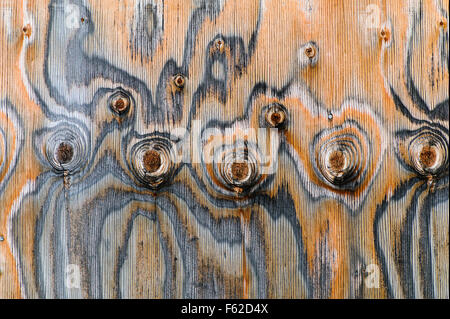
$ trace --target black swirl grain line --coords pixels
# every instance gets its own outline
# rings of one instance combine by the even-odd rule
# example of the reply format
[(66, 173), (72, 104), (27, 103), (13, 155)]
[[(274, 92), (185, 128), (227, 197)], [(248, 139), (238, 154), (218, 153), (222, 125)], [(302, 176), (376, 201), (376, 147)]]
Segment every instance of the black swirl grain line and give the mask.
[(161, 6), (153, 1), (149, 3), (138, 2), (135, 8), (133, 23), (133, 27), (131, 29), (130, 40), (130, 46), (133, 50), (133, 58), (136, 58), (138, 54), (142, 57), (147, 58), (151, 58), (157, 46), (161, 40), (164, 34), (164, 1)]
[[(107, 176), (111, 176), (120, 181), (122, 186), (133, 187), (136, 192), (145, 191), (145, 187), (142, 188), (138, 185), (131, 178), (116, 159), (110, 155), (106, 154), (97, 161), (96, 167), (93, 167), (91, 173), (86, 175), (85, 178), (79, 180), (74, 183), (70, 189), (70, 194), (69, 198), (76, 198), (82, 193), (87, 192), (99, 182)], [(102, 233), (102, 228), (107, 215), (100, 215), (100, 220), (96, 217), (97, 213), (91, 215), (85, 223), (87, 226), (85, 227), (86, 231), (84, 235), (88, 244), (84, 250), (92, 257), (82, 257), (86, 255), (82, 253), (80, 258), (86, 261), (87, 268), (82, 269), (84, 272), (90, 275), (89, 295), (95, 298), (102, 298), (102, 285), (100, 279), (100, 274), (96, 275), (92, 269), (100, 269), (100, 261), (97, 257), (101, 255), (99, 244), (95, 247), (95, 243), (100, 243), (100, 237)], [(114, 192), (115, 195), (111, 197), (117, 200), (122, 196), (123, 191), (111, 189), (106, 192)], [(84, 204), (87, 207), (91, 207), (91, 211), (95, 211), (95, 201)], [(124, 208), (131, 200), (123, 199), (119, 201)], [(108, 206), (110, 201), (105, 201), (103, 206)], [(146, 201), (149, 202), (153, 197), (149, 196)]]
[(419, 198), (426, 189), (427, 187), (425, 182), (414, 191), (412, 200), (409, 206), (407, 207), (405, 219), (403, 223), (403, 227), (400, 232), (400, 251), (399, 256), (395, 256), (400, 270), (400, 276), (403, 290), (406, 298), (411, 299), (416, 298), (415, 293), (415, 289), (416, 283), (414, 279), (412, 245), (412, 237), (414, 222), (418, 213), (419, 205)]
[[(90, 280), (89, 293), (90, 297), (95, 298), (105, 298), (105, 293), (102, 281), (103, 272), (102, 263), (101, 242), (104, 226), (108, 217), (132, 203), (140, 195), (133, 192), (120, 191), (120, 188), (108, 187), (105, 191), (104, 195), (95, 197), (84, 205), (89, 212), (88, 217), (84, 220), (84, 224), (81, 229), (88, 243), (82, 256), (86, 264), (86, 271), (89, 275)], [(131, 226), (130, 221), (136, 213), (132, 212), (124, 217), (127, 225), (125, 234), (121, 233), (116, 258), (113, 266), (113, 282), (116, 284), (112, 292), (116, 299), (120, 294), (120, 285), (116, 285), (119, 281), (118, 277), (120, 272), (121, 266), (124, 262), (127, 240), (131, 231), (129, 228)], [(152, 204), (154, 203), (153, 197), (148, 197), (146, 201)], [(85, 191), (79, 191), (80, 194)], [(118, 200), (111, 200), (113, 198)]]
[[(85, 235), (89, 243), (85, 250), (90, 253), (84, 257), (87, 261), (88, 269), (90, 276), (90, 296), (93, 298), (105, 298), (106, 294), (102, 280), (103, 272), (105, 271), (102, 267), (102, 263), (101, 242), (104, 226), (108, 217), (109, 216), (129, 205), (138, 198), (142, 196), (133, 192), (124, 191), (116, 187), (108, 187), (105, 191), (104, 195), (95, 197), (84, 205), (90, 212), (89, 217), (85, 222), (83, 229)], [(115, 286), (112, 292), (116, 298), (120, 295), (119, 274), (122, 265), (126, 256), (124, 252), (130, 230), (130, 220), (136, 212), (132, 212), (126, 216), (127, 222), (126, 232), (120, 236), (119, 245), (113, 269), (113, 280)], [(149, 196), (145, 201), (154, 205), (154, 199)], [(79, 192), (89, 191), (88, 189)]]
[[(188, 75), (188, 69), (194, 52), (195, 42), (197, 38), (198, 32), (204, 20), (209, 17), (213, 22), (223, 9), (224, 4), (223, 0), (215, 0), (211, 1), (207, 0), (201, 0), (196, 9), (192, 13), (185, 37), (184, 44), (185, 42), (184, 48), (182, 69)], [(254, 54), (262, 19), (262, 0), (259, 0), (258, 5), (258, 17), (255, 29), (252, 33), (248, 45), (247, 43), (248, 51), (246, 60), (249, 61)]]
[[(67, 44), (67, 49), (63, 50), (68, 55), (70, 51), (70, 59), (71, 63), (66, 65), (67, 69), (66, 76), (67, 85), (88, 85), (95, 78), (101, 78), (109, 80), (119, 85), (131, 88), (141, 95), (143, 105), (151, 109), (156, 109), (155, 112), (149, 112), (156, 117), (151, 120), (159, 122), (164, 120), (158, 117), (165, 112), (153, 102), (151, 91), (143, 81), (125, 71), (114, 66), (104, 59), (96, 56), (89, 57), (82, 50), (82, 41), (87, 35), (92, 32), (94, 25), (90, 18), (90, 14), (87, 8), (78, 3), (84, 14), (90, 22), (86, 25), (82, 25), (76, 34)], [(55, 12), (50, 9), (50, 14), (48, 32), (46, 36), (44, 71), (44, 80), (50, 96), (58, 104), (69, 110), (74, 110), (81, 111), (87, 114), (91, 113), (91, 109), (94, 108), (94, 104), (81, 105), (70, 103), (65, 98), (52, 83), (49, 68), (50, 43), (51, 39), (50, 35), (57, 26), (54, 26)], [(51, 111), (47, 108), (51, 101), (45, 102), (38, 90), (32, 83), (33, 91), (40, 102), (39, 104), (46, 115), (50, 115)], [(49, 6), (54, 7), (56, 2), (52, 2)], [(111, 88), (100, 88), (99, 90), (106, 90)]]
[[(77, 189), (78, 192), (79, 190), (78, 188), (71, 188), (71, 192), (72, 192), (76, 191), (74, 190)], [(77, 195), (74, 193), (69, 197), (74, 198), (72, 197)], [(153, 198), (152, 196), (148, 195), (144, 198), (149, 198), (147, 197)], [(100, 233), (96, 231), (94, 232), (90, 232), (93, 233), (98, 233), (96, 234)], [(93, 229), (91, 227), (87, 227), (91, 230)], [(123, 203), (125, 201), (119, 201)], [(61, 291), (58, 288), (59, 292)], [(60, 295), (60, 293), (57, 294)], [(84, 189), (83, 187), (82, 189)], [(115, 196), (117, 196), (116, 194)]]
[[(40, 249), (39, 243), (43, 233), (43, 228), (49, 218), (53, 218), (55, 232), (59, 229), (56, 219), (61, 218), (61, 214), (67, 214), (66, 210), (62, 208), (67, 190), (63, 187), (63, 181), (51, 171), (46, 171), (37, 177), (35, 191), (27, 195), (27, 197), (37, 196), (38, 190), (45, 189), (43, 185), (51, 181), (47, 195), (39, 195), (39, 198), (43, 198), (44, 202), (39, 211), (40, 213), (36, 216), (34, 249), (35, 253), (34, 257), (35, 271), (34, 281), (38, 292), (38, 296), (42, 298), (49, 297), (48, 293), (43, 290), (46, 286), (42, 277)], [(77, 194), (86, 191), (86, 186), (82, 187), (84, 185), (95, 185), (94, 181), (98, 181), (100, 176), (105, 176), (104, 173), (96, 174), (94, 169), (93, 174), (88, 174), (86, 181), (75, 181), (74, 185), (70, 188), (70, 194), (69, 198), (76, 198)], [(63, 296), (64, 290), (61, 284), (56, 288), (56, 282), (65, 283), (63, 265), (55, 260), (53, 262), (54, 267), (53, 272), (57, 278), (53, 280), (52, 291), (53, 296)], [(132, 181), (122, 179), (126, 175), (120, 172), (121, 167), (116, 165), (116, 169), (109, 170), (99, 163), (97, 167), (101, 169), (105, 169), (131, 186), (136, 184)], [(48, 248), (52, 251), (60, 251), (54, 254), (59, 257), (64, 248), (57, 248), (60, 243), (61, 232), (55, 233), (51, 245), (55, 248)], [(29, 295), (27, 280), (28, 279), (22, 276), (21, 280), (25, 289), (24, 294)], [(20, 210), (11, 223), (16, 224), (20, 221), (21, 212)], [(55, 202), (55, 195), (57, 198), (57, 205), (60, 205), (54, 209), (50, 209), (50, 205)], [(21, 243), (16, 240), (13, 244), (20, 249)], [(90, 289), (94, 289), (96, 285), (91, 285)], [(23, 265), (18, 267), (23, 269)], [(108, 162), (106, 159), (103, 163)], [(98, 234), (100, 232), (93, 232)], [(57, 192), (60, 187), (61, 189)]]
[(448, 128), (447, 128), (440, 124), (436, 122), (431, 122), (427, 120), (423, 120), (415, 118), (401, 100), (401, 99), (397, 94), (391, 85), (389, 88), (391, 97), (392, 97), (397, 110), (399, 110), (410, 122), (414, 124), (425, 125), (433, 126), (433, 125), (437, 127), (448, 134)]
[[(374, 241), (378, 262), (380, 263), (384, 280), (389, 298), (395, 298), (387, 266), (386, 260), (388, 252), (384, 252), (379, 241), (379, 234), (384, 231), (379, 229), (380, 221), (387, 210), (388, 205), (393, 202), (401, 201), (407, 194), (417, 183), (422, 183), (414, 192), (411, 202), (408, 206), (405, 215), (402, 228), (400, 231), (400, 251), (399, 255), (394, 255), (395, 264), (399, 273), (401, 287), (406, 298), (418, 298), (415, 294), (415, 278), (421, 278), (421, 282), (423, 287), (423, 293), (425, 298), (433, 298), (434, 290), (434, 280), (432, 277), (431, 242), (429, 237), (430, 231), (430, 217), (431, 207), (448, 200), (448, 184), (445, 186), (449, 179), (444, 177), (447, 181), (441, 181), (440, 184), (444, 183), (436, 192), (427, 192), (422, 203), (419, 202), (419, 198), (429, 189), (427, 185), (419, 176), (415, 176), (401, 183), (394, 191), (390, 198), (385, 198), (382, 203), (378, 205), (376, 210), (373, 230), (374, 234)], [(420, 276), (414, 276), (412, 256), (412, 234), (415, 218), (419, 218), (420, 235), (419, 240), (421, 262), (419, 266)]]
[[(15, 109), (15, 107), (8, 98), (0, 100), (0, 112), (4, 112), (7, 116), (14, 124), (15, 142), (16, 146), (13, 151), (8, 144), (7, 137), (7, 132), (4, 131), (2, 127), (0, 127), (0, 137), (4, 142), (4, 151), (0, 149), (1, 154), (0, 155), (0, 173), (2, 173), (2, 170), (7, 167), (7, 171), (0, 182), (0, 194), (2, 194), (6, 186), (14, 172), (17, 165), (17, 160), (22, 152), (24, 146), (25, 136), (23, 136), (24, 128), (23, 120), (22, 119)], [(6, 166), (7, 157), (10, 152), (13, 152), (12, 159), (11, 157), (10, 165)]]
[(381, 273), (383, 277), (383, 281), (385, 284), (387, 293), (387, 297), (391, 299), (394, 297), (392, 286), (389, 276), (388, 268), (386, 260), (387, 256), (383, 252), (379, 238), (379, 229), (380, 221), (386, 211), (388, 204), (388, 200), (386, 196), (381, 203), (377, 205), (375, 212), (375, 216), (373, 224), (374, 243), (376, 255), (379, 265), (381, 265)]
[(146, 212), (139, 212), (139, 211), (131, 214), (127, 222), (125, 234), (124, 233), (122, 241), (124, 246), (119, 247), (119, 251), (117, 255), (117, 259), (115, 263), (114, 272), (114, 280), (115, 284), (114, 286), (115, 294), (115, 298), (122, 299), (123, 297), (121, 293), (120, 277), (120, 273), (122, 269), (124, 263), (127, 257), (127, 253), (128, 247), (130, 244), (131, 231), (132, 232), (135, 219), (139, 216), (143, 216), (151, 220), (157, 220), (156, 213), (150, 214)]
[(431, 214), (432, 194), (428, 194), (424, 199), (422, 205), (420, 205), (418, 213), (420, 231), (419, 229), (419, 259), (420, 261), (419, 266), (419, 270), (421, 278), (423, 298), (427, 299), (435, 298), (434, 293), (434, 285), (433, 270), (432, 255), (431, 251), (432, 247), (430, 232), (431, 232), (431, 224), (430, 226)]
[[(282, 187), (273, 198), (264, 194), (256, 194), (252, 199), (252, 205), (256, 205), (264, 207), (271, 219), (275, 221), (282, 217), (286, 218), (291, 226), (296, 240), (299, 257), (298, 269), (301, 274), (307, 288), (307, 299), (313, 295), (313, 287), (310, 280), (308, 272), (307, 255), (304, 246), (302, 234), (302, 228), (297, 217), (292, 197), (286, 189)], [(231, 244), (238, 244), (242, 242), (242, 236), (240, 223), (240, 219), (234, 218), (221, 219), (221, 221), (216, 221), (209, 210), (194, 196), (188, 186), (182, 183), (176, 183), (170, 187), (170, 192), (187, 204), (199, 224), (208, 228), (211, 232), (215, 240), (220, 243), (225, 242)], [(237, 204), (233, 201), (221, 199), (217, 199), (204, 190), (203, 193), (215, 207), (234, 208), (230, 204)], [(260, 270), (256, 273), (258, 280), (258, 287), (264, 287), (267, 283), (267, 276), (258, 265), (257, 258), (250, 262), (255, 268)], [(256, 227), (252, 222), (253, 218), (257, 219), (256, 213), (252, 213), (252, 217), (250, 223), (250, 233), (258, 232), (262, 232), (261, 226)], [(234, 226), (228, 230), (228, 223), (232, 223)], [(252, 241), (252, 246), (258, 241)], [(262, 252), (262, 247), (257, 250)], [(251, 254), (247, 248), (246, 252)], [(263, 293), (259, 298), (266, 294)]]
[[(184, 92), (181, 90), (174, 90), (168, 95), (167, 88), (173, 80), (173, 77), (179, 74), (186, 78), (185, 74), (186, 74), (182, 67), (179, 67), (173, 59), (168, 59), (164, 65), (160, 73), (155, 96), (155, 105), (160, 106), (161, 110), (155, 112), (166, 111), (166, 116), (171, 123), (179, 122), (183, 115), (184, 103)], [(147, 108), (147, 124), (152, 123), (155, 116), (154, 112), (156, 111), (151, 108)]]
[(389, 199), (386, 195), (381, 203), (377, 205), (373, 226), (374, 243), (376, 255), (380, 266), (387, 292), (388, 298), (398, 298), (394, 294), (392, 286), (391, 279), (389, 276), (388, 267), (386, 260), (388, 257), (386, 253), (381, 246), (380, 235), (383, 231), (379, 229), (381, 220), (386, 212), (389, 204), (393, 201), (398, 201), (405, 197), (408, 192), (416, 183), (420, 181), (420, 177), (413, 177), (399, 184)]
[(185, 225), (181, 222), (179, 214), (175, 204), (172, 203), (171, 199), (165, 196), (160, 196), (156, 198), (156, 203), (167, 215), (171, 221), (174, 229), (177, 234), (176, 239), (178, 246), (182, 252), (181, 254), (184, 272), (183, 289), (183, 297), (188, 299), (191, 298), (201, 298), (201, 291), (202, 287), (198, 283), (199, 274), (198, 273), (198, 248), (195, 243), (189, 240), (188, 231)]
[[(204, 78), (202, 82), (194, 93), (191, 100), (187, 126), (187, 130), (191, 128), (191, 120), (195, 117), (197, 109), (203, 100), (210, 85), (210, 81), (207, 80), (213, 77), (210, 75), (213, 62), (218, 59), (225, 60), (219, 49), (219, 54), (213, 50), (212, 60), (209, 53), (213, 47), (217, 45), (217, 40), (228, 41), (221, 45), (232, 44), (234, 48), (238, 43), (240, 49), (238, 57), (241, 62), (235, 65), (236, 75), (240, 76), (243, 70), (249, 63), (254, 54), (262, 19), (262, 0), (260, 0), (258, 6), (258, 17), (256, 26), (247, 45), (247, 52), (245, 52), (245, 45), (242, 38), (236, 36), (225, 37), (221, 34), (217, 34), (207, 46), (206, 55), (206, 64)], [(193, 54), (195, 41), (199, 28), (199, 22), (204, 20), (203, 11), (207, 9), (205, 5), (201, 5), (192, 15), (189, 30), (186, 34), (182, 68), (183, 72), (188, 76), (188, 68)], [(227, 93), (223, 93), (221, 89), (226, 85), (220, 81), (212, 81), (212, 88), (216, 90), (221, 98), (223, 104)], [(216, 15), (220, 12), (216, 10)], [(227, 74), (224, 78), (229, 78)]]
[[(405, 73), (406, 81), (406, 86), (408, 93), (412, 100), (414, 105), (420, 110), (427, 115), (427, 117), (433, 120), (442, 120), (447, 121), (449, 120), (448, 99), (440, 103), (433, 109), (426, 103), (420, 94), (414, 82), (411, 72), (411, 62), (414, 36), (413, 35), (416, 31), (417, 25), (421, 23), (423, 18), (423, 5), (420, 1), (419, 6), (419, 12), (412, 11), (411, 14), (413, 15), (412, 19), (411, 30), (411, 35), (408, 39), (406, 55)], [(448, 53), (443, 56), (445, 62), (446, 55), (448, 60)], [(448, 42), (448, 33), (447, 35), (447, 44)], [(447, 61), (447, 70), (448, 68), (448, 61)]]
[[(44, 188), (36, 188), (36, 195), (42, 196), (44, 199), (43, 203), (36, 217), (36, 221), (34, 227), (33, 255), (34, 269), (34, 283), (39, 298), (50, 298), (52, 293), (53, 296), (59, 296), (59, 291), (57, 285), (58, 279), (64, 282), (64, 278), (61, 273), (62, 272), (57, 271), (55, 254), (52, 256), (44, 256), (40, 253), (41, 249), (40, 242), (43, 236), (45, 230), (44, 228), (49, 219), (54, 218), (51, 207), (54, 206), (55, 199), (54, 196), (58, 199), (64, 201), (64, 186), (62, 180), (47, 172), (41, 175), (40, 183), (50, 183), (48, 191), (46, 195), (41, 195), (40, 189), (46, 189)], [(43, 273), (44, 269), (42, 259), (45, 258), (51, 258), (52, 271), (55, 277), (50, 284), (48, 282), (49, 290), (44, 290), (47, 285), (43, 284), (45, 282)], [(49, 243), (51, 247), (48, 249), (51, 251), (55, 251), (54, 245), (60, 243), (52, 238)]]
[[(198, 224), (208, 229), (211, 233), (216, 243), (226, 243), (230, 245), (241, 245), (243, 240), (241, 221), (239, 217), (230, 217), (217, 220), (212, 214), (207, 207), (204, 206), (199, 199), (195, 197), (189, 186), (182, 183), (178, 183), (172, 186), (171, 193), (186, 203), (189, 208), (190, 213), (194, 216)], [(267, 295), (267, 276), (265, 268), (265, 263), (260, 260), (265, 260), (264, 247), (261, 246), (262, 241), (262, 226), (259, 224), (256, 212), (252, 212), (249, 224), (249, 228), (250, 240), (249, 245), (245, 247), (246, 255), (249, 259), (252, 268), (256, 270), (255, 275), (258, 281), (258, 294), (257, 298), (265, 298)], [(255, 204), (258, 204), (258, 198), (255, 198)]]
[[(83, 222), (86, 227), (82, 227), (83, 231), (82, 237), (96, 235), (101, 236), (102, 231), (95, 231), (95, 229), (101, 230), (107, 215), (119, 209), (118, 207), (108, 209), (104, 207), (109, 204), (123, 207), (134, 200), (138, 200), (146, 202), (154, 198), (150, 195), (140, 195), (133, 193), (127, 193), (110, 190), (112, 197), (117, 198), (118, 195), (128, 198), (127, 200), (115, 201), (110, 200), (111, 196), (106, 196), (102, 199), (97, 198), (88, 205), (92, 213), (97, 212), (91, 215)], [(78, 253), (81, 260), (82, 273), (90, 279), (89, 291), (89, 296), (97, 298), (101, 298), (101, 283), (94, 279), (99, 278), (100, 274), (96, 275), (92, 273), (92, 269), (95, 269), (96, 262), (91, 259), (99, 258), (100, 254), (97, 247), (97, 253), (92, 254), (92, 250), (100, 240), (98, 236), (97, 240), (92, 241), (85, 238), (87, 242), (93, 244), (88, 244)], [(55, 208), (54, 224), (55, 233), (53, 237), (54, 256), (60, 256), (67, 250), (58, 244), (63, 233), (60, 227), (62, 215), (67, 213), (61, 206), (63, 204), (58, 204)], [(54, 280), (54, 296), (66, 298), (65, 289), (61, 284), (65, 282), (63, 275), (64, 270), (62, 267), (65, 265), (60, 261), (56, 260), (54, 264), (56, 280)], [(119, 276), (120, 265), (126, 256), (121, 252), (116, 269), (116, 275)], [(101, 211), (106, 213), (99, 217), (95, 217), (98, 213), (95, 207), (99, 207)], [(43, 282), (41, 279), (38, 287), (44, 287)], [(70, 192), (75, 192), (72, 187)], [(95, 204), (100, 200), (100, 205)], [(79, 242), (84, 241), (79, 238)], [(53, 197), (48, 196), (49, 200)], [(116, 292), (118, 297), (121, 295)], [(38, 252), (36, 256), (40, 256)], [(97, 264), (101, 261), (97, 260)], [(59, 276), (56, 274), (62, 274)], [(65, 235), (68, 236), (67, 232)]]
[(275, 221), (282, 217), (287, 218), (295, 237), (297, 250), (299, 257), (298, 266), (298, 270), (301, 275), (306, 287), (306, 298), (313, 298), (315, 288), (313, 285), (312, 280), (309, 274), (309, 268), (307, 260), (307, 253), (305, 247), (302, 232), (303, 234), (302, 226), (297, 216), (294, 201), (286, 186), (283, 185), (278, 191), (278, 192), (273, 198), (264, 194), (258, 194), (255, 198), (255, 203), (265, 208), (271, 219)]
[[(67, 172), (80, 180), (85, 179), (98, 154), (98, 152), (108, 134), (124, 131), (126, 132), (121, 135), (122, 146), (126, 144), (133, 132), (128, 131), (135, 123), (136, 115), (133, 111), (131, 115), (127, 112), (120, 115), (120, 121), (104, 122), (99, 124), (100, 131), (96, 136), (91, 147), (91, 134), (85, 123), (75, 118), (71, 118), (61, 115), (54, 119), (57, 124), (53, 127), (43, 129), (33, 132), (33, 136), (35, 152), (43, 163), (50, 161), (57, 173)], [(51, 136), (56, 134), (63, 144), (67, 142), (67, 136), (59, 129), (61, 126), (70, 132), (75, 138), (79, 137), (82, 141), (83, 156), (78, 156), (78, 162), (82, 161), (83, 165), (72, 165), (66, 168), (56, 160), (52, 160), (52, 149), (57, 150), (62, 143), (49, 143), (53, 147), (48, 149), (46, 156), (42, 157), (42, 152), (36, 147), (40, 145), (45, 145), (44, 141), (46, 136)], [(130, 104), (135, 105), (133, 97), (128, 92), (119, 87), (115, 89), (108, 89), (104, 91), (112, 94), (110, 98), (118, 94), (126, 94), (130, 99)], [(103, 107), (108, 107), (109, 100)], [(76, 170), (71, 169), (69, 168), (76, 168)]]
[[(82, 8), (83, 14), (90, 22), (80, 30), (76, 34), (67, 44), (67, 50), (64, 52), (70, 52), (70, 62), (67, 74), (78, 74), (78, 77), (71, 76), (67, 78), (67, 85), (78, 84), (89, 84), (95, 76), (111, 80), (126, 86), (131, 87), (142, 95), (143, 103), (147, 108), (147, 113), (146, 123), (155, 122), (164, 122), (164, 118), (168, 116), (165, 111), (165, 108), (157, 101), (165, 101), (164, 94), (156, 97), (155, 103), (153, 103), (152, 95), (145, 83), (124, 71), (115, 67), (100, 57), (88, 57), (82, 50), (81, 41), (87, 34), (93, 32), (94, 24), (90, 18), (89, 10), (78, 2), (78, 5)], [(181, 67), (175, 67), (176, 71), (184, 74), (188, 77), (188, 67), (193, 51), (195, 41), (199, 27), (207, 14), (214, 18), (221, 10), (220, 5), (208, 2), (206, 2), (198, 7), (192, 15), (190, 23), (192, 27), (188, 28), (187, 35), (185, 42), (185, 51), (183, 59), (183, 63)], [(48, 70), (48, 62), (50, 42), (50, 38), (48, 34), (47, 36), (44, 72), (46, 85), (49, 89), (50, 94), (58, 103), (67, 107), (78, 108), (78, 105), (73, 105), (67, 102), (62, 95), (58, 93), (56, 88), (52, 86)], [(165, 79), (168, 77), (165, 70), (175, 69), (172, 66), (175, 62), (169, 59), (161, 72), (158, 84), (160, 93), (165, 91), (160, 88), (165, 85)], [(180, 104), (182, 100), (178, 95), (174, 95), (176, 108), (174, 120), (178, 120), (180, 113)], [(49, 35), (53, 27), (54, 13), (51, 12), (49, 27)], [(89, 73), (85, 72), (82, 70), (89, 70)], [(53, 2), (50, 6), (54, 6)], [(163, 113), (165, 117), (161, 117)]]
[[(227, 90), (233, 80), (241, 76), (248, 64), (249, 58), (248, 48), (246, 53), (245, 41), (241, 37), (235, 36), (225, 36), (221, 34), (217, 34), (208, 44), (205, 51), (205, 60), (203, 76), (201, 82), (193, 94), (191, 100), (187, 127), (190, 128), (192, 119), (196, 116), (199, 107), (207, 94), (213, 94), (217, 96), (218, 101), (222, 104), (227, 104)], [(212, 73), (216, 73), (213, 70), (215, 64), (223, 70), (222, 78), (218, 78)], [(229, 59), (224, 51), (229, 51), (231, 58)]]
[[(259, 205), (263, 207), (270, 216), (272, 220), (277, 220), (283, 216), (289, 221), (295, 236), (299, 255), (299, 260), (298, 269), (301, 274), (307, 288), (307, 299), (313, 295), (313, 287), (309, 277), (307, 259), (307, 254), (304, 247), (301, 225), (297, 217), (292, 197), (285, 188), (281, 188), (275, 197), (270, 197), (264, 194), (255, 194), (251, 199), (249, 205)], [(169, 192), (186, 203), (199, 224), (209, 229), (217, 243), (225, 242), (231, 244), (242, 243), (242, 236), (240, 222), (239, 218), (233, 218), (221, 219), (221, 222), (215, 220), (208, 209), (202, 205), (199, 199), (195, 198), (188, 186), (182, 183), (177, 183), (170, 186)], [(221, 208), (241, 208), (242, 204), (226, 199), (216, 198), (207, 191), (206, 187), (196, 174), (192, 171), (193, 177), (197, 179), (196, 186), (202, 185), (202, 193), (213, 206)], [(264, 280), (263, 280), (265, 272), (258, 271), (257, 276), (259, 281), (258, 286), (262, 287)], [(255, 228), (250, 223), (250, 232), (261, 231)], [(234, 223), (233, 228), (228, 229), (227, 223)], [(254, 266), (258, 264), (256, 260), (251, 262)], [(252, 216), (256, 217), (253, 212)]]

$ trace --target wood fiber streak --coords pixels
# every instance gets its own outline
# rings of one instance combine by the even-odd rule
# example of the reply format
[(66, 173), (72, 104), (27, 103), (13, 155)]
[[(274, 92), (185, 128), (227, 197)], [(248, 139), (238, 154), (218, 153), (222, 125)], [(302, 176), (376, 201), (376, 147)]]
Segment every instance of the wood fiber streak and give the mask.
[[(448, 0), (190, 0), (0, 0), (0, 298), (449, 298), (449, 51)], [(69, 281), (79, 273), (79, 284)]]

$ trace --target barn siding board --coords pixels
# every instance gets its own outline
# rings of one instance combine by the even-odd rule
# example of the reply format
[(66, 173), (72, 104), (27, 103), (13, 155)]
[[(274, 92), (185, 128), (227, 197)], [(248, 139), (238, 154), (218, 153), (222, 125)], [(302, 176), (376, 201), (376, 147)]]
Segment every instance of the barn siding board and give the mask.
[(449, 176), (448, 172), (449, 96), (448, 0), (303, 0), (101, 0), (0, 0), (0, 298), (449, 298)]

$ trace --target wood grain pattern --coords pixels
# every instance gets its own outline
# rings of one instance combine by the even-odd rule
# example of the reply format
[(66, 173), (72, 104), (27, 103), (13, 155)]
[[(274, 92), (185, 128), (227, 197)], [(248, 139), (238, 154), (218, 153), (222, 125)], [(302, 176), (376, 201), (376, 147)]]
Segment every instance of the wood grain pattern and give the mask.
[[(449, 298), (449, 155), (449, 61), (448, 0), (369, 1), (309, 0), (104, 0), (1, 0), (0, 11), (0, 298)], [(67, 284), (72, 270), (80, 274), (80, 286)]]

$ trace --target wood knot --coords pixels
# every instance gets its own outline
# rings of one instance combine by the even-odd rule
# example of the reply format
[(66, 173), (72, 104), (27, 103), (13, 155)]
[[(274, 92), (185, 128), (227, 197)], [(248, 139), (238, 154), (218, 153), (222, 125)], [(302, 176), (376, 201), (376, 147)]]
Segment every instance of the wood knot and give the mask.
[(309, 59), (313, 59), (315, 57), (316, 53), (316, 51), (314, 47), (310, 45), (308, 45), (305, 49), (305, 54)]
[(149, 150), (144, 153), (143, 161), (144, 167), (147, 172), (152, 173), (156, 172), (161, 166), (161, 157), (157, 151), (153, 150)]
[(177, 88), (182, 89), (184, 88), (185, 84), (185, 77), (181, 74), (179, 74), (174, 77), (174, 83)]
[(214, 41), (214, 45), (213, 45), (215, 50), (219, 52), (223, 52), (225, 44), (225, 43), (224, 39), (220, 38), (219, 38)]
[(62, 164), (66, 164), (72, 160), (74, 152), (73, 147), (73, 146), (67, 143), (63, 142), (61, 142), (58, 147), (56, 153), (56, 155), (58, 162)]
[(327, 180), (333, 184), (337, 185), (341, 185), (347, 183), (356, 176), (358, 175), (358, 171), (354, 169), (359, 163), (356, 162), (358, 155), (356, 150), (350, 145), (346, 143), (340, 143), (340, 142), (334, 145), (333, 145), (327, 150), (323, 160), (324, 162), (321, 167), (321, 170)]
[(439, 25), (440, 27), (445, 29), (447, 26), (447, 20), (443, 17), (442, 17), (439, 22)]
[(22, 30), (25, 36), (29, 38), (31, 35), (31, 26), (30, 24), (26, 24), (28, 25), (24, 26)]
[(331, 121), (333, 120), (333, 115), (330, 111), (327, 116), (328, 120)]
[(173, 172), (176, 154), (175, 155), (173, 142), (164, 137), (157, 136), (144, 140), (134, 145), (131, 149), (129, 154), (134, 174), (140, 182), (149, 187), (155, 189), (160, 187), (164, 183), (168, 181), (171, 177)]
[(265, 176), (261, 172), (261, 160), (255, 147), (243, 144), (239, 141), (234, 144), (222, 145), (216, 149), (213, 162), (215, 175), (214, 181), (221, 187), (221, 191), (225, 191), (225, 193), (234, 197), (235, 195), (243, 196), (251, 193)]
[(425, 176), (433, 175), (431, 176), (439, 175), (448, 165), (448, 148), (447, 144), (437, 133), (431, 132), (423, 132), (411, 140), (408, 147), (409, 151), (410, 160), (414, 168), (420, 175)]
[(282, 118), (283, 117), (279, 114), (281, 113), (273, 113), (271, 116), (271, 121), (276, 124), (280, 123), (280, 122)]
[(314, 41), (310, 41), (308, 42), (303, 44), (299, 49), (297, 53), (297, 58), (299, 63), (301, 67), (307, 67), (305, 66), (313, 67), (316, 65), (319, 59), (319, 49), (317, 45)]
[(389, 42), (390, 38), (390, 31), (386, 28), (383, 27), (380, 31), (380, 36), (385, 42)]
[(111, 110), (117, 114), (122, 115), (128, 112), (131, 102), (130, 103), (130, 98), (128, 94), (122, 91), (121, 91), (114, 93), (110, 98), (109, 105)]
[(268, 125), (273, 128), (282, 128), (285, 126), (287, 118), (287, 111), (285, 107), (281, 105), (276, 103), (267, 107), (265, 111), (265, 120)]
[(232, 135), (225, 137), (226, 142), (231, 137), (233, 142), (224, 144), (220, 143), (209, 144), (205, 144), (202, 154), (202, 162), (206, 167), (211, 185), (221, 196), (238, 200), (245, 200), (259, 188), (263, 180), (273, 173), (271, 167), (267, 167), (267, 160), (258, 145), (248, 140), (246, 136), (240, 137), (238, 132), (234, 132)]
[(345, 162), (345, 158), (343, 152), (339, 150), (335, 150), (330, 154), (329, 161), (329, 166), (332, 170), (337, 172), (341, 172), (344, 170)]
[(429, 168), (433, 166), (436, 162), (437, 157), (436, 150), (429, 145), (425, 145), (420, 152), (419, 157), (420, 161), (423, 165), (425, 168)]
[(351, 134), (347, 132), (341, 134), (334, 133), (330, 135), (321, 132), (322, 137), (318, 137), (314, 147), (316, 156), (317, 167), (324, 179), (335, 187), (342, 189), (353, 190), (357, 187), (365, 169), (368, 161), (365, 157), (366, 152), (364, 150), (365, 141), (362, 143), (357, 134)]
[(79, 170), (86, 164), (89, 151), (89, 144), (87, 140), (87, 136), (82, 128), (73, 124), (65, 123), (58, 126), (44, 136), (45, 156), (49, 163), (58, 174), (64, 174), (62, 173), (72, 174)]
[(237, 162), (233, 163), (231, 168), (233, 177), (236, 180), (240, 181), (244, 180), (248, 177), (249, 173), (249, 168), (247, 163), (239, 162), (240, 163)]
[(121, 98), (117, 100), (114, 104), (114, 109), (118, 111), (117, 112), (121, 113), (122, 112), (126, 109), (126, 101), (125, 103), (124, 99)]

